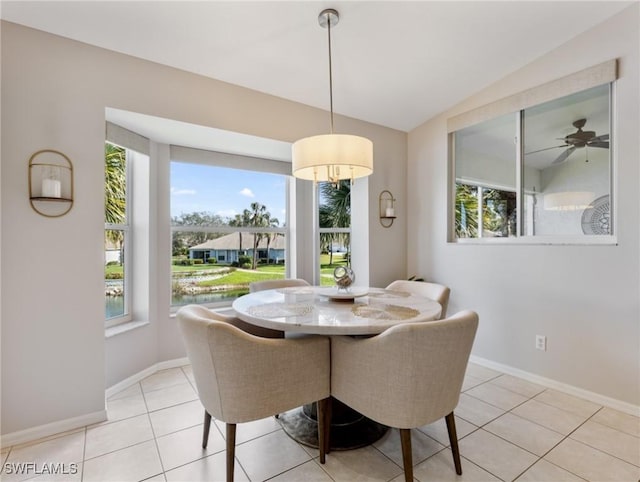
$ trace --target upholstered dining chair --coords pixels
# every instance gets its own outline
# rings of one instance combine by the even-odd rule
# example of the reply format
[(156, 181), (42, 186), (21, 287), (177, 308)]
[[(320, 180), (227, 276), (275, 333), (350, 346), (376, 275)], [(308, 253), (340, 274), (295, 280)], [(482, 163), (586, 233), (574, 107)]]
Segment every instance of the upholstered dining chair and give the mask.
[(250, 283), (249, 287), (251, 293), (265, 290), (283, 288), (287, 287), (306, 286), (311, 286), (307, 281), (303, 279), (291, 278), (285, 279), (278, 279), (259, 281), (254, 282)]
[(444, 417), (446, 422), (457, 475), (462, 473), (454, 415), (454, 410), (458, 403), (465, 372), (478, 324), (478, 315), (472, 311), (463, 311), (447, 319), (425, 323), (419, 322), (397, 325), (372, 338), (355, 338), (343, 336), (331, 337), (331, 388), (332, 396), (369, 418), (381, 424), (400, 429), (405, 481), (413, 481), (413, 468), (411, 444), (411, 429), (423, 426)]
[(445, 319), (450, 295), (450, 288), (446, 286), (437, 283), (402, 280), (396, 280), (389, 284), (386, 288), (388, 290), (408, 292), (417, 295), (426, 297), (436, 301), (442, 306), (442, 310), (440, 319)]
[(327, 409), (330, 392), (330, 343), (328, 338), (316, 336), (297, 339), (272, 339), (256, 337), (241, 330), (204, 307), (189, 304), (177, 312), (178, 322), (192, 367), (199, 398), (205, 409), (205, 415), (202, 446), (206, 449), (212, 416), (226, 424), (226, 480), (232, 482), (234, 477), (236, 424), (260, 419), (313, 402), (318, 401), (318, 432), (321, 464), (325, 461)]

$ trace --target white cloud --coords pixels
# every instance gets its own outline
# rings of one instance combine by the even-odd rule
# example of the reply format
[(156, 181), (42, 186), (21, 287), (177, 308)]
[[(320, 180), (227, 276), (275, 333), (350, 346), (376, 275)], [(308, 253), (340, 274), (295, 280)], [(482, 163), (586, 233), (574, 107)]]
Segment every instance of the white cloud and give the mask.
[(251, 198), (255, 197), (254, 193), (248, 188), (244, 188), (238, 193), (240, 194), (247, 197), (251, 197)]
[(176, 195), (193, 195), (197, 194), (197, 191), (193, 189), (176, 189), (175, 187), (171, 187), (170, 192), (171, 190), (171, 194)]

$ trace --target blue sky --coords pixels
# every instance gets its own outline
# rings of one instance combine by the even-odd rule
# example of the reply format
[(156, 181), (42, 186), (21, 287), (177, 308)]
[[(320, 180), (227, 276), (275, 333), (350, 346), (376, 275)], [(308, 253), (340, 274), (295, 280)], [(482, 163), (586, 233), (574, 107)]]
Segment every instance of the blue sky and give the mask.
[(286, 190), (286, 176), (266, 173), (178, 162), (171, 162), (171, 217), (185, 213), (206, 211), (225, 217), (233, 217), (249, 207), (252, 202), (258, 202), (265, 205), (272, 216), (278, 218), (282, 227), (285, 220)]

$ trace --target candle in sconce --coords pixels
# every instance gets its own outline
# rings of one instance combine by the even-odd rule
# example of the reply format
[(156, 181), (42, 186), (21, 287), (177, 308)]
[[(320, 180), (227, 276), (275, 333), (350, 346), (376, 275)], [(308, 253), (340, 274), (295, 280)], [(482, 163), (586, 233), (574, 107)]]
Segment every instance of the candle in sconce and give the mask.
[(55, 198), (61, 198), (61, 181), (54, 179), (42, 179), (42, 197)]
[(387, 205), (385, 213), (386, 217), (395, 217), (395, 212), (393, 206), (392, 200), (388, 200), (387, 203)]

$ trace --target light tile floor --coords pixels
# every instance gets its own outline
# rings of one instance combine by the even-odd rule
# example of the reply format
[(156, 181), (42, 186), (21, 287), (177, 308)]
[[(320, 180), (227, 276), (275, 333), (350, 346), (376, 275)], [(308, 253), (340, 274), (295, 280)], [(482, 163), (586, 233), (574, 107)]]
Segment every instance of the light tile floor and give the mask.
[[(459, 404), (455, 412), (464, 475), (455, 474), (444, 420), (413, 430), (412, 435), (415, 480), (420, 481), (538, 481), (542, 482), (591, 481), (638, 482), (640, 478), (640, 419), (605, 407), (470, 363)], [(0, 479), (9, 482), (26, 479), (76, 481), (221, 481), (225, 480), (224, 424), (217, 422), (211, 429), (208, 449), (201, 449), (203, 410), (198, 400), (190, 366), (160, 371), (107, 400), (108, 421), (26, 444), (1, 448), (2, 471)], [(274, 417), (237, 426), (236, 481), (404, 481), (399, 436), (393, 429), (371, 446), (352, 451), (330, 452), (324, 465), (319, 464), (317, 450), (298, 444), (285, 434)], [(59, 463), (70, 472), (73, 464), (78, 468), (75, 474), (35, 475), (20, 476), (14, 473), (20, 463), (35, 463), (40, 470), (48, 464)]]

